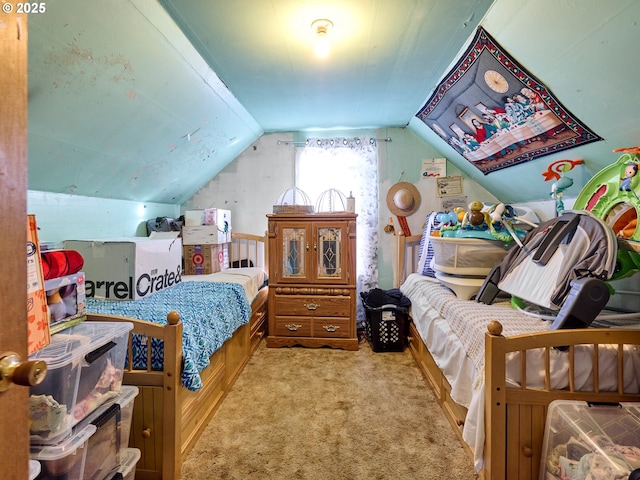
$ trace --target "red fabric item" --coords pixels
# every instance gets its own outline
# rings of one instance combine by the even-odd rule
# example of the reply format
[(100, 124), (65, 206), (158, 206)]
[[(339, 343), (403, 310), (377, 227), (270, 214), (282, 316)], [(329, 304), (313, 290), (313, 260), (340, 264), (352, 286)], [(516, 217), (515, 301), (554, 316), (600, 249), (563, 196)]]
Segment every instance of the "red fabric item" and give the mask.
[(405, 216), (397, 216), (398, 220), (404, 235), (408, 237), (409, 236), (411, 236), (411, 234), (409, 226)]
[(43, 275), (45, 280), (71, 275), (80, 271), (84, 264), (84, 260), (79, 252), (72, 250), (57, 250), (53, 251), (44, 251), (41, 255), (42, 259)]

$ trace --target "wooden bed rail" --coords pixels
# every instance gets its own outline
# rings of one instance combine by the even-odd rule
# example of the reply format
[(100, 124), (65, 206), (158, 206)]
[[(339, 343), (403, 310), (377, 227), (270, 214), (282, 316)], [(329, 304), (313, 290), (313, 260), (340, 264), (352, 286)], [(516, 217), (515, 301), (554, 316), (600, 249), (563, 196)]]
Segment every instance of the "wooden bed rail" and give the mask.
[[(548, 405), (554, 400), (564, 400), (610, 402), (640, 402), (640, 393), (625, 391), (625, 350), (640, 345), (640, 330), (611, 328), (607, 329), (596, 328), (572, 330), (559, 330), (508, 337), (502, 336), (502, 325), (498, 322), (491, 322), (485, 335), (485, 471), (490, 473), (489, 479), (520, 478), (538, 478)], [(593, 390), (578, 390), (575, 385), (576, 351), (577, 346), (588, 346), (592, 348)], [(550, 357), (553, 349), (564, 348), (568, 357), (568, 373), (569, 387), (565, 389), (551, 389)], [(615, 346), (617, 378), (615, 391), (604, 391), (600, 386), (602, 379), (599, 370), (599, 358), (605, 344), (609, 355), (613, 355), (611, 346)], [(539, 388), (527, 387), (527, 350), (544, 349), (544, 386)], [(507, 356), (515, 352), (520, 354), (520, 381), (518, 386), (508, 385), (506, 368)], [(517, 424), (517, 431), (509, 427)], [(632, 368), (631, 362), (627, 362), (626, 367)]]
[(421, 234), (417, 235), (405, 236), (403, 232), (397, 232), (397, 244), (396, 267), (394, 270), (394, 286), (399, 287), (404, 281), (410, 272), (416, 272), (419, 259), (419, 247), (422, 236)]
[(248, 259), (254, 261), (254, 266), (263, 268), (268, 275), (268, 263), (266, 260), (268, 257), (268, 241), (266, 233), (262, 236), (258, 235), (232, 232), (231, 236), (232, 242), (231, 241), (230, 262), (245, 260)]

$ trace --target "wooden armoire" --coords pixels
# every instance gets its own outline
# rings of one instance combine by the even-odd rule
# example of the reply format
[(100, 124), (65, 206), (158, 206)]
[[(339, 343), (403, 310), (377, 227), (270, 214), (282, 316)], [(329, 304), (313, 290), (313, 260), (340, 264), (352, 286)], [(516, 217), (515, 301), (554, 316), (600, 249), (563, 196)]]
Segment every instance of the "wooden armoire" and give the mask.
[(356, 214), (341, 212), (337, 213), (282, 213), (268, 215), (269, 259), (269, 294), (268, 305), (269, 327), (267, 339), (267, 347), (278, 347), (299, 345), (307, 347), (331, 347), (357, 351), (358, 345), (356, 326)]

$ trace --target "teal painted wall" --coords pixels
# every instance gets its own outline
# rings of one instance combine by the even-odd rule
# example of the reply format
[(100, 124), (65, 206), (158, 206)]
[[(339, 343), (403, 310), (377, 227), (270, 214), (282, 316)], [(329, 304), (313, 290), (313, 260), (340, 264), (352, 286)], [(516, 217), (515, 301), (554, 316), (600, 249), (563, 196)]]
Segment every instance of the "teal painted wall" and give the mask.
[(56, 244), (68, 239), (87, 239), (142, 236), (146, 236), (146, 219), (162, 216), (179, 217), (179, 206), (166, 204), (104, 199), (90, 197), (34, 191), (29, 191), (27, 199), (28, 213), (36, 215), (36, 219), (39, 229), (39, 241)]

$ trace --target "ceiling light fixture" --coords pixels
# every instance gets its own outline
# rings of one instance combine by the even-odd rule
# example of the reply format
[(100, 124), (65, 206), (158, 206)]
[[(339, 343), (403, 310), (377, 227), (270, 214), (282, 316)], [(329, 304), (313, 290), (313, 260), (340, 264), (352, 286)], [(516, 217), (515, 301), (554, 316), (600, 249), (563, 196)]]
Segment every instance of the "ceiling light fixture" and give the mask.
[(328, 36), (330, 31), (333, 27), (333, 23), (327, 19), (317, 19), (310, 25), (315, 36), (315, 43), (314, 47), (315, 53), (318, 57), (323, 58), (327, 56), (330, 48)]

